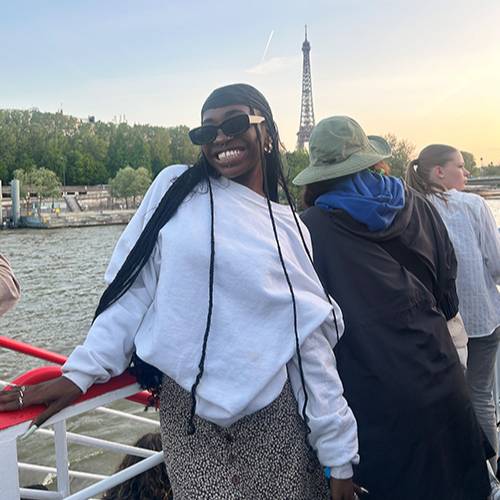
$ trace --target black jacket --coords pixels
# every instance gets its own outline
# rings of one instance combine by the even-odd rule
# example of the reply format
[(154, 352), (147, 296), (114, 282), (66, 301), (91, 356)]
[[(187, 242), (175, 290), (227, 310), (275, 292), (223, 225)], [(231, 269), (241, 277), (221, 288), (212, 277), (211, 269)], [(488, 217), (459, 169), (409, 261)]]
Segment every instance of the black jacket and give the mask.
[(422, 196), (407, 188), (405, 205), (387, 230), (374, 233), (339, 209), (328, 212), (314, 206), (301, 215), (311, 234), (315, 267), (325, 287), (342, 309), (346, 331), (334, 349), (347, 400), (357, 419), (361, 462), (355, 469), (355, 479), (370, 491), (370, 500), (416, 500), (429, 499), (484, 500), (489, 492), (482, 440), (469, 398), (462, 369), (445, 322), (458, 312), (458, 301), (455, 288), (456, 258), (444, 225), (434, 208)]

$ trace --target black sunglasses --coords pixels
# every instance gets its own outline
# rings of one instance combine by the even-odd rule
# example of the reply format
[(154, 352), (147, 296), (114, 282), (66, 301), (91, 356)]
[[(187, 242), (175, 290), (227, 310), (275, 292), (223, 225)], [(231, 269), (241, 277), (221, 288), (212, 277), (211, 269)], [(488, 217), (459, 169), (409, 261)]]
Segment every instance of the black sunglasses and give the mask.
[(261, 116), (242, 114), (240, 114), (227, 119), (218, 125), (204, 125), (193, 129), (189, 131), (189, 136), (193, 144), (198, 145), (205, 145), (212, 142), (216, 139), (219, 129), (228, 137), (233, 137), (244, 133), (249, 129), (251, 125), (262, 123), (266, 119)]

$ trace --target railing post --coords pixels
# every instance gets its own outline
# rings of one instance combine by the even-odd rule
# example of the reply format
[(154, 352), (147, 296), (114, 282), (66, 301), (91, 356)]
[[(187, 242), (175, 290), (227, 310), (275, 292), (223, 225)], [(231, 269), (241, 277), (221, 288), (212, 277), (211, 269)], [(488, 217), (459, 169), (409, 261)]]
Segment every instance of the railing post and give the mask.
[(17, 451), (16, 438), (4, 442), (0, 442), (0, 469), (2, 472), (2, 479), (0, 482), (0, 498), (12, 500), (20, 500), (19, 487), (19, 478), (17, 460)]
[(57, 479), (57, 484), (58, 492), (62, 494), (65, 497), (70, 495), (70, 487), (69, 470), (68, 455), (66, 433), (66, 427), (65, 420), (63, 420), (54, 424), (54, 428), (55, 436), (54, 434), (56, 457)]

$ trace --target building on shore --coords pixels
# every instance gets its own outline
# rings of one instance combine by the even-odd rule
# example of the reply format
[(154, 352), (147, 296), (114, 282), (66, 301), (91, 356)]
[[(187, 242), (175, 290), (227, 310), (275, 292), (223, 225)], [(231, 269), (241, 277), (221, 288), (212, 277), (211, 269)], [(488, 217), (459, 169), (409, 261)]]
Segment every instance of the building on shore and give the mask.
[(40, 200), (36, 192), (31, 192), (19, 200), (20, 215), (18, 223), (13, 213), (13, 201), (12, 197), (13, 191), (10, 185), (0, 187), (0, 227), (25, 227), (48, 228), (116, 224), (127, 224), (131, 218), (142, 198), (137, 196), (134, 201), (113, 197), (107, 185), (87, 186), (64, 186), (59, 197)]

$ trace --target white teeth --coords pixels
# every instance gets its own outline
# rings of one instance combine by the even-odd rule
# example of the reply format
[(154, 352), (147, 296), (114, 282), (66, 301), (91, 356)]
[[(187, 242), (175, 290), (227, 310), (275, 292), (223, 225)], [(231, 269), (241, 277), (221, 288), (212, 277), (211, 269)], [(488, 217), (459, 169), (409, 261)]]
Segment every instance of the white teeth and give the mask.
[(242, 151), (234, 149), (236, 150), (228, 150), (221, 152), (217, 155), (218, 160), (221, 161), (228, 161), (236, 158), (240, 156)]

